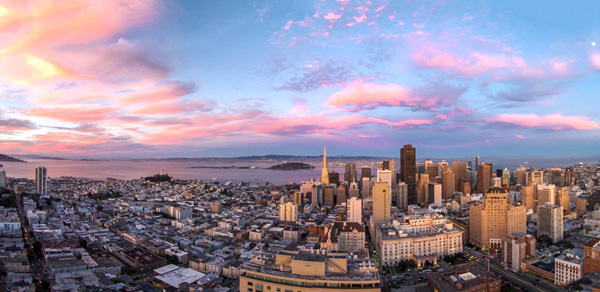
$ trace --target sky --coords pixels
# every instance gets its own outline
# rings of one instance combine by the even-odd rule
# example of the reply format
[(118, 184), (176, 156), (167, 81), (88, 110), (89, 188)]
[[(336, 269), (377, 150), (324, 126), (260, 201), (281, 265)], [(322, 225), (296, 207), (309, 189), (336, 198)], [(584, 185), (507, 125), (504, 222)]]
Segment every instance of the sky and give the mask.
[(599, 1), (467, 1), (212, 1), (136, 0), (0, 1), (0, 153), (49, 155), (63, 157), (223, 157), (272, 154), (319, 155), (326, 143), (329, 155), (398, 156), (401, 145), (410, 144), (417, 148), (417, 156), (456, 157), (479, 155), (514, 156), (571, 156), (600, 154), (600, 34)]

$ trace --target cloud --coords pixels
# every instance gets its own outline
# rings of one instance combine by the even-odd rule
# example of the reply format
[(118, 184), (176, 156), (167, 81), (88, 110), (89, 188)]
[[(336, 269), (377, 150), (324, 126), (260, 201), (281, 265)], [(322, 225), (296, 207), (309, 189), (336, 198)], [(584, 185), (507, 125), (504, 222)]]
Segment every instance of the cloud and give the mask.
[(550, 84), (525, 80), (523, 81), (506, 84), (507, 88), (499, 91), (497, 93), (490, 96), (493, 99), (500, 99), (515, 102), (536, 102), (547, 98), (551, 96), (555, 96), (559, 94), (561, 86), (557, 84)]
[(592, 120), (588, 117), (576, 116), (567, 116), (557, 113), (555, 114), (549, 114), (541, 116), (534, 114), (502, 114), (493, 118), (487, 119), (488, 122), (497, 123), (501, 123), (524, 128), (535, 128), (553, 130), (592, 130), (600, 128), (600, 124)]
[(25, 111), (24, 113), (28, 115), (53, 119), (70, 122), (97, 122), (116, 118), (116, 112), (118, 108), (95, 105), (71, 105), (71, 106), (44, 108), (33, 108)]
[(36, 129), (37, 128), (35, 124), (33, 122), (26, 120), (11, 118), (0, 118), (0, 130), (3, 131), (19, 131)]
[[(347, 85), (344, 89), (333, 94), (326, 100), (326, 105), (333, 108), (343, 109), (349, 111), (357, 111), (377, 108), (378, 107), (406, 107), (424, 110), (434, 110), (439, 107), (447, 105), (453, 100), (463, 93), (465, 89), (461, 89), (457, 90), (446, 85), (424, 86), (414, 90), (410, 90), (400, 85), (394, 84), (379, 85), (371, 82), (365, 82), (358, 79)], [(437, 91), (440, 89), (447, 89), (443, 90)]]
[(305, 66), (302, 74), (290, 77), (284, 84), (275, 89), (280, 90), (286, 90), (300, 92), (305, 92), (315, 90), (322, 87), (330, 87), (342, 85), (348, 82), (358, 75), (354, 66), (342, 61), (336, 62), (330, 59), (323, 64), (316, 62), (310, 67)]
[(590, 58), (591, 63), (592, 67), (593, 68), (600, 71), (600, 53), (595, 53), (597, 54), (592, 54)]
[(328, 20), (335, 21), (341, 18), (341, 12), (340, 14), (336, 14), (329, 12), (331, 13), (325, 14), (323, 18)]

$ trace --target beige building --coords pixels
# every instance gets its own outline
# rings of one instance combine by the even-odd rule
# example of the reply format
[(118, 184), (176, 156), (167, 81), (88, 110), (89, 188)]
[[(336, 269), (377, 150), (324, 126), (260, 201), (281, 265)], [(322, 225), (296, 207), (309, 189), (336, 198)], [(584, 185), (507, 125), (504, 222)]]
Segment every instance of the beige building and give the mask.
[(568, 187), (561, 186), (563, 187), (557, 187), (556, 190), (556, 201), (555, 199), (556, 204), (562, 206), (563, 208), (563, 213), (566, 214), (570, 213), (571, 210), (570, 205), (570, 199), (568, 191)]
[(351, 198), (347, 200), (347, 221), (352, 222), (362, 222), (362, 210), (363, 212), (362, 200), (356, 197), (351, 197)]
[(417, 204), (426, 203), (428, 202), (429, 193), (428, 189), (428, 185), (430, 181), (430, 179), (429, 174), (420, 174), (419, 176), (418, 189), (418, 199)]
[(433, 215), (415, 215), (405, 217), (403, 221), (394, 220), (388, 223), (378, 223), (376, 226), (375, 246), (381, 261), (381, 265), (388, 266), (394, 266), (402, 261), (409, 260), (414, 260), (420, 267), (428, 261), (431, 263), (437, 263), (437, 260), (447, 255), (452, 255), (463, 251), (463, 231), (447, 220), (447, 218), (439, 214)]
[(555, 186), (553, 185), (538, 185), (537, 188), (537, 206), (544, 205), (542, 204), (549, 203), (555, 206)]
[(516, 234), (508, 235), (504, 240), (503, 247), (504, 249), (503, 254), (503, 258), (506, 266), (515, 272), (521, 271), (521, 261), (527, 257), (532, 257), (536, 256), (536, 239), (531, 235), (523, 233), (518, 233)]
[(492, 246), (500, 246), (503, 240), (507, 235), (517, 233), (526, 233), (526, 208), (520, 203), (513, 204), (505, 190), (499, 187), (495, 187), (490, 189), (485, 195), (485, 202), (471, 205), (469, 212), (470, 216), (469, 224), (470, 236), (469, 241), (476, 246), (483, 248), (488, 248)]
[(388, 222), (391, 218), (391, 207), (392, 203), (391, 200), (392, 196), (390, 186), (387, 182), (382, 181), (378, 181), (373, 184), (373, 217), (374, 222)]
[(374, 260), (370, 259), (350, 259), (345, 255), (336, 255), (298, 251), (282, 251), (276, 255), (268, 254), (257, 254), (248, 262), (241, 267), (239, 281), (239, 291), (250, 292), (297, 292), (338, 291), (349, 290), (365, 292), (381, 292), (379, 273)]
[(547, 236), (555, 243), (563, 239), (563, 210), (562, 206), (552, 205), (547, 203), (543, 205), (538, 206), (538, 222), (537, 237)]
[(279, 206), (279, 221), (282, 223), (291, 225), (296, 223), (298, 216), (298, 205), (288, 202), (289, 203), (281, 204)]
[(555, 279), (554, 284), (558, 285), (567, 286), (572, 282), (577, 281), (583, 278), (584, 266), (584, 252), (581, 248), (577, 248), (568, 251), (565, 255), (561, 255), (555, 258)]
[(452, 196), (455, 190), (455, 176), (453, 170), (448, 166), (444, 166), (442, 170), (442, 198), (445, 200), (452, 198)]
[(533, 185), (522, 185), (521, 188), (521, 199), (523, 204), (527, 210), (531, 210), (530, 209), (535, 211), (537, 208), (536, 190), (535, 189)]
[(351, 252), (361, 252), (366, 250), (365, 241), (365, 229), (362, 224), (358, 222), (335, 221), (327, 233), (322, 236), (321, 241), (321, 248), (334, 251)]

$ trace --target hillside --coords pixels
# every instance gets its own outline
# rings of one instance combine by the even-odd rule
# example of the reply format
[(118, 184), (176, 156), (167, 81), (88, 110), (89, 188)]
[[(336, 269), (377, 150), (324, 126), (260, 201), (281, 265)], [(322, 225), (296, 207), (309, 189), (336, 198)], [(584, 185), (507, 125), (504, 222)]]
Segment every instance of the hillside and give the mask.
[(27, 162), (19, 159), (18, 159), (2, 154), (0, 154), (0, 162)]

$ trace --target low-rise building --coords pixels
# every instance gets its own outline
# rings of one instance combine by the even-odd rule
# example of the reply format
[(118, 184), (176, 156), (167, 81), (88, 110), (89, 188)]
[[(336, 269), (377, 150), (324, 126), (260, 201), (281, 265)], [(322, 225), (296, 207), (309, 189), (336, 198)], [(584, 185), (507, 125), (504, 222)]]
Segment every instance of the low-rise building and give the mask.
[(584, 250), (580, 248), (576, 248), (569, 250), (566, 254), (558, 256), (555, 260), (555, 279), (554, 283), (557, 285), (567, 286), (572, 282), (579, 280), (583, 278), (584, 266)]
[(451, 292), (469, 292), (473, 291), (484, 292), (497, 292), (501, 291), (501, 280), (495, 277), (489, 272), (475, 264), (465, 264), (451, 269), (447, 271), (432, 272), (427, 275), (428, 285), (425, 287), (417, 287), (416, 292), (432, 292), (436, 291)]

